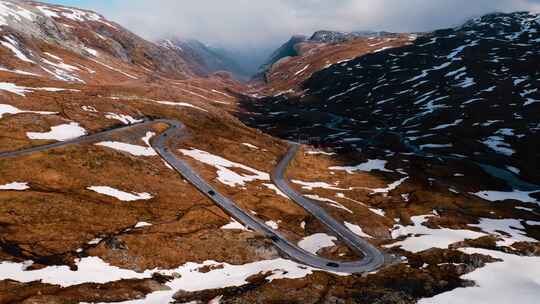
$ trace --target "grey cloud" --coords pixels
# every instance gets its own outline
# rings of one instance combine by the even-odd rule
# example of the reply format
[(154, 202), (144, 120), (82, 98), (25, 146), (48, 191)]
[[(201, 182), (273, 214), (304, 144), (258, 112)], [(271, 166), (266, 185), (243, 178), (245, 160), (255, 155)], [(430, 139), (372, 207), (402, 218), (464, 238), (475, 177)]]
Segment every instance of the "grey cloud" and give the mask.
[(540, 10), (540, 0), (332, 0), (159, 0), (155, 1), (145, 0), (112, 0), (105, 11), (101, 7), (101, 12), (135, 32), (149, 39), (162, 38), (171, 35), (186, 37), (194, 37), (200, 40), (214, 44), (237, 48), (244, 47), (274, 46), (283, 41), (293, 34), (300, 33), (308, 34), (320, 29), (327, 29), (347, 31), (358, 30), (421, 31), (458, 25), (470, 17), (496, 11)]

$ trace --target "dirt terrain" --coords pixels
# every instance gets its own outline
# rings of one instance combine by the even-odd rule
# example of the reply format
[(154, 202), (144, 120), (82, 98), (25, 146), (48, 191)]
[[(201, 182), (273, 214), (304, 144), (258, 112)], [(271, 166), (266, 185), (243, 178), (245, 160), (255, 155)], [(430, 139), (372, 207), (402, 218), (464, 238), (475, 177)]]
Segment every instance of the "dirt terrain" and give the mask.
[[(274, 187), (269, 175), (288, 149), (287, 140), (310, 136), (286, 173), (293, 187), (319, 204), (346, 227), (395, 258), (383, 268), (370, 274), (339, 274), (312, 269), (281, 254), (270, 240), (243, 227), (174, 171), (154, 151), (148, 142), (168, 127), (157, 122), (149, 128), (134, 127), (86, 144), (73, 145), (15, 158), (0, 158), (0, 303), (417, 303), (458, 290), (480, 290), (492, 293), (499, 288), (484, 283), (476, 274), (498, 275), (527, 266), (532, 274), (539, 268), (540, 210), (538, 193), (535, 189), (514, 191), (505, 179), (497, 178), (469, 162), (412, 154), (394, 132), (379, 132), (387, 127), (372, 117), (335, 118), (343, 111), (327, 111), (337, 116), (307, 115), (302, 111), (323, 107), (321, 100), (347, 90), (354, 75), (364, 75), (350, 65), (391, 55), (386, 51), (421, 48), (408, 34), (327, 44), (301, 44), (301, 56), (289, 58), (275, 65), (268, 75), (268, 83), (245, 85), (234, 80), (226, 73), (206, 75), (195, 64), (137, 36), (92, 12), (41, 4), (1, 0), (0, 4), (10, 8), (8, 16), (0, 15), (0, 148), (0, 152), (15, 151), (132, 124), (146, 118), (177, 119), (186, 125), (188, 136), (168, 147), (223, 194), (304, 249), (331, 259), (349, 261), (359, 258), (311, 215)], [(315, 93), (314, 88), (331, 77), (328, 73), (344, 70), (353, 73), (333, 92)], [(536, 168), (526, 168), (516, 156), (499, 164), (519, 166), (523, 174), (517, 176), (530, 183), (536, 182)], [(504, 198), (488, 201), (479, 192), (492, 190)], [(368, 141), (350, 145), (339, 141), (355, 136)], [(526, 138), (534, 146), (536, 135), (531, 131)], [(343, 100), (348, 102), (358, 96), (344, 94)], [(522, 156), (525, 149), (511, 143)], [(275, 97), (280, 91), (295, 92)]]

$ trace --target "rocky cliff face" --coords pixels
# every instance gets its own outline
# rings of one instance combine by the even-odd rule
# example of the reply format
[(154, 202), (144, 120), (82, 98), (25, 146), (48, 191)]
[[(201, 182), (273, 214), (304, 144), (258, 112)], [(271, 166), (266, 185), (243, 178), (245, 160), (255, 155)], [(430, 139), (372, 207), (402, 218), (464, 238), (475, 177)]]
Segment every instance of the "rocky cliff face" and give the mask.
[(297, 48), (298, 44), (307, 40), (307, 37), (302, 35), (298, 35), (291, 37), (291, 39), (285, 43), (272, 53), (270, 57), (260, 68), (259, 77), (264, 77), (264, 74), (275, 64), (282, 60), (286, 59), (290, 57), (294, 57), (299, 55), (299, 51)]
[(386, 36), (388, 35), (392, 35), (391, 33), (383, 32), (366, 31), (348, 32), (342, 32), (334, 31), (322, 30), (314, 33), (309, 39), (310, 42), (331, 43), (342, 43), (356, 39), (361, 38), (368, 38), (373, 37), (373, 38)]

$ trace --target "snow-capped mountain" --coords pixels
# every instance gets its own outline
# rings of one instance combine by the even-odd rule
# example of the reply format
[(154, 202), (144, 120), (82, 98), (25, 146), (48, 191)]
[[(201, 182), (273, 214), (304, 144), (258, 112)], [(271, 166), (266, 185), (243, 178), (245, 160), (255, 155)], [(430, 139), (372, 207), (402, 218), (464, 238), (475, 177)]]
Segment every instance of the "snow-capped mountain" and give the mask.
[(263, 89), (268, 94), (293, 93), (299, 89), (299, 85), (315, 73), (337, 63), (346, 61), (371, 52), (378, 52), (387, 48), (402, 46), (412, 42), (417, 36), (413, 34), (398, 34), (371, 32), (363, 32), (347, 33), (327, 31), (318, 31), (310, 38), (302, 36), (295, 36), (274, 53), (272, 57), (265, 66), (263, 66), (255, 79), (264, 82)]
[(292, 57), (302, 56), (307, 52), (324, 46), (347, 43), (355, 40), (366, 39), (377, 39), (385, 37), (391, 38), (399, 35), (386, 32), (361, 31), (351, 32), (342, 32), (325, 30), (321, 30), (313, 33), (311, 37), (300, 35), (295, 35), (289, 40), (274, 51), (267, 61), (259, 68), (259, 73), (256, 77), (262, 78), (268, 72), (283, 60), (289, 59)]
[[(156, 45), (141, 38), (113, 22), (107, 20), (99, 14), (86, 10), (64, 7), (29, 1), (1, 0), (0, 5), (0, 25), (2, 29), (0, 36), (1, 46), (0, 51), (3, 57), (2, 63), (4, 69), (21, 69), (34, 74), (47, 74), (56, 79), (82, 82), (97, 78), (96, 69), (101, 68), (108, 69), (108, 65), (132, 65), (128, 69), (138, 68), (142, 71), (131, 71), (135, 74), (151, 70), (171, 77), (182, 78), (191, 75), (196, 75), (197, 63), (182, 57), (170, 50)], [(88, 62), (87, 66), (81, 67), (71, 66), (58, 60), (58, 54), (69, 52), (72, 59), (78, 61), (83, 60)], [(8, 59), (12, 54), (16, 55), (15, 60)]]
[[(330, 66), (314, 75), (302, 85), (303, 95), (296, 101), (276, 98), (275, 108), (299, 109), (329, 113), (341, 117), (343, 132), (330, 132), (322, 141), (332, 141), (339, 145), (346, 143), (359, 145), (365, 138), (364, 131), (380, 132), (401, 142), (408, 149), (427, 156), (449, 156), (459, 159), (464, 158), (481, 163), (490, 164), (531, 181), (540, 182), (540, 126), (538, 121), (540, 106), (540, 72), (538, 65), (540, 58), (540, 19), (538, 15), (526, 13), (502, 14), (489, 15), (472, 20), (457, 28), (441, 30), (421, 36), (410, 45), (386, 49)], [(287, 127), (278, 123), (280, 133), (285, 134), (298, 127), (298, 123)], [(307, 121), (301, 132), (320, 133), (311, 127), (311, 121)], [(269, 101), (262, 106), (265, 112), (278, 112)], [(528, 189), (527, 183), (522, 183), (523, 189)]]

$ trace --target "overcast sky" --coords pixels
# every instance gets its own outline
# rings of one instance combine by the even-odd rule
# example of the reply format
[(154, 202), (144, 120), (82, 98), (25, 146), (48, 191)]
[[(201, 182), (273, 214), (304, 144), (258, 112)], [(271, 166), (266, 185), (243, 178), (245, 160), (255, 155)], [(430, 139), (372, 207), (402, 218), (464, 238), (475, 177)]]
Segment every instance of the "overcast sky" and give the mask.
[(52, 2), (94, 9), (148, 39), (157, 39), (169, 36), (192, 37), (211, 44), (233, 47), (273, 47), (297, 33), (309, 34), (320, 29), (328, 29), (346, 31), (361, 30), (424, 31), (458, 25), (470, 17), (496, 11), (506, 11), (527, 10), (540, 11), (540, 0), (49, 0)]

